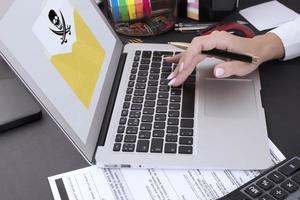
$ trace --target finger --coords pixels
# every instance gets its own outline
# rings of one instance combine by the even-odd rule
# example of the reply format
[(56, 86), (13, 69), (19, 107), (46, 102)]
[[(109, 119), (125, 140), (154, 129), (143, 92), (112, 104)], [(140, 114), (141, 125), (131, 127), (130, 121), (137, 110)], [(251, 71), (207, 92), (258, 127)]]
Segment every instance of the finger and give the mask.
[(164, 57), (164, 60), (167, 62), (174, 63), (178, 63), (181, 57), (183, 56), (184, 52), (182, 52), (173, 56)]
[[(178, 72), (177, 73), (176, 75), (170, 84), (171, 85), (175, 87), (176, 87), (182, 84), (188, 77), (193, 71), (196, 65), (204, 59), (206, 57), (203, 55), (199, 54), (192, 60), (191, 64), (188, 68), (184, 68), (184, 70), (183, 71), (179, 71), (180, 69), (180, 67), (177, 67)], [(175, 81), (173, 81), (174, 80), (175, 78)]]
[(238, 61), (230, 61), (228, 62), (224, 62), (219, 64), (215, 66), (214, 71), (214, 75), (218, 78), (224, 78), (229, 77), (233, 75), (240, 76), (244, 76), (254, 71), (258, 66), (254, 64), (247, 63)]
[(179, 71), (179, 69), (178, 64), (177, 66), (174, 70), (167, 78), (167, 80), (171, 80), (175, 78), (177, 75)]

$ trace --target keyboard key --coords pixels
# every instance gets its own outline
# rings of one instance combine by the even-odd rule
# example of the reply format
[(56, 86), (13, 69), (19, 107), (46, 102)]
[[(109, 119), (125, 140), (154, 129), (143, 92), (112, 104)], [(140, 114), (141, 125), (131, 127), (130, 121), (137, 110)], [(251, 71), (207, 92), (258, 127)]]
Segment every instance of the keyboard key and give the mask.
[(160, 81), (160, 85), (167, 86), (168, 86), (169, 80), (165, 79), (161, 79)]
[(288, 195), (289, 194), (282, 189), (278, 187), (277, 187), (273, 189), (270, 193), (272, 196), (279, 200), (281, 200), (285, 199)]
[(265, 178), (264, 178), (260, 179), (260, 180), (256, 182), (256, 185), (260, 187), (261, 188), (266, 191), (269, 190), (274, 187), (274, 183), (273, 183), (269, 180)]
[(148, 152), (149, 148), (149, 142), (150, 144), (149, 140), (138, 140), (137, 144), (137, 148), (136, 151), (139, 152)]
[(180, 136), (193, 136), (193, 129), (180, 129)]
[(156, 114), (155, 116), (155, 120), (158, 121), (166, 121), (166, 114)]
[(159, 75), (157, 74), (150, 74), (149, 76), (149, 80), (158, 80), (159, 79)]
[(169, 108), (171, 110), (179, 110), (180, 108), (180, 104), (178, 103), (170, 103)]
[(300, 173), (295, 174), (292, 178), (292, 180), (299, 184), (300, 184)]
[(297, 158), (295, 158), (293, 159), (278, 169), (280, 172), (287, 176), (289, 176), (300, 170), (300, 160)]
[(135, 147), (135, 144), (125, 143), (124, 142), (122, 149), (123, 152), (133, 152)]
[(126, 94), (132, 94), (133, 92), (133, 88), (127, 88)]
[(138, 77), (137, 80), (138, 83), (146, 83), (147, 81), (147, 77)]
[(140, 70), (138, 73), (138, 76), (148, 76), (148, 71), (144, 70)]
[(137, 83), (135, 89), (145, 89), (146, 88), (146, 84), (142, 83)]
[(275, 171), (271, 173), (267, 176), (270, 180), (271, 180), (276, 183), (280, 183), (284, 180), (284, 176), (279, 173), (280, 172)]
[(127, 118), (121, 117), (119, 123), (121, 125), (122, 125), (126, 124)]
[(139, 62), (134, 62), (132, 66), (134, 68), (138, 67), (139, 66)]
[(143, 110), (143, 114), (152, 115), (154, 114), (154, 108), (144, 108)]
[(171, 69), (172, 63), (171, 65), (163, 67), (162, 68), (162, 72), (168, 72), (168, 73), (172, 72), (172, 67)]
[(130, 75), (129, 80), (135, 80), (136, 79), (136, 75)]
[(140, 60), (140, 56), (135, 56), (134, 59), (135, 63), (136, 62)]
[(153, 66), (150, 70), (150, 73), (157, 74), (161, 73), (160, 72), (160, 68), (153, 68)]
[(168, 92), (170, 88), (170, 87), (171, 86), (163, 85), (159, 87), (159, 91), (162, 92)]
[(168, 121), (168, 125), (178, 125), (179, 123), (179, 119), (177, 118), (169, 118)]
[(158, 113), (167, 113), (167, 107), (157, 106), (156, 111)]
[(125, 101), (131, 101), (132, 95), (127, 95), (129, 94), (125, 95)]
[(131, 109), (132, 110), (141, 110), (142, 108), (142, 104), (132, 104)]
[(153, 133), (153, 137), (164, 137), (164, 130), (154, 130)]
[(128, 87), (134, 87), (134, 81), (129, 81), (128, 83)]
[(167, 106), (168, 104), (168, 100), (164, 99), (158, 99), (157, 101), (157, 105), (160, 106)]
[(164, 62), (163, 61), (163, 66), (166, 67), (171, 67), (173, 64), (174, 63)]
[(177, 142), (178, 138), (178, 136), (173, 134), (167, 134), (166, 137), (166, 142)]
[(291, 193), (292, 193), (298, 190), (299, 188), (296, 183), (290, 180), (288, 180), (286, 181), (281, 184), (281, 187), (285, 189), (287, 191)]
[(145, 91), (143, 90), (135, 90), (134, 92), (134, 96), (144, 96), (145, 95)]
[(164, 152), (167, 153), (176, 153), (177, 149), (177, 144), (175, 143), (166, 143), (165, 145)]
[(148, 82), (148, 86), (158, 86), (158, 81), (156, 80), (151, 80)]
[(120, 151), (121, 147), (121, 143), (115, 143), (113, 147), (113, 151)]
[(251, 196), (251, 197), (256, 198), (262, 195), (262, 191), (257, 187), (255, 185), (252, 185), (248, 186), (245, 190), (245, 192)]
[(180, 137), (179, 140), (179, 144), (186, 145), (192, 145), (193, 143), (193, 138), (191, 137)]
[(173, 52), (163, 51), (154, 51), (153, 56), (172, 56), (173, 54)]
[(179, 117), (179, 111), (169, 111), (168, 116), (171, 117)]
[(130, 102), (126, 102), (128, 101), (124, 102), (123, 107), (124, 109), (128, 109), (130, 106)]
[(146, 94), (146, 100), (156, 100), (156, 94)]
[(155, 138), (153, 138), (151, 144), (151, 146), (150, 151), (154, 153), (160, 153), (162, 152), (163, 144), (163, 139)]
[(178, 132), (178, 127), (176, 126), (167, 126), (167, 133), (172, 133), (177, 134)]
[(181, 126), (181, 127), (188, 128), (193, 128), (194, 126), (194, 120), (192, 119), (181, 119), (181, 124), (180, 122)]
[(128, 126), (139, 126), (139, 124), (140, 120), (138, 119), (129, 119), (128, 122)]
[(258, 199), (259, 200), (276, 200), (268, 194), (265, 194)]
[(179, 89), (171, 89), (171, 95), (181, 95), (181, 90)]
[(142, 64), (144, 65), (140, 65), (139, 69), (141, 70), (145, 70), (148, 71), (149, 69), (149, 65)]
[(142, 59), (141, 62), (141, 64), (145, 64), (149, 65), (150, 64), (150, 60), (148, 59)]
[(192, 154), (193, 152), (192, 146), (179, 146), (179, 153), (182, 154)]
[(157, 87), (148, 87), (147, 89), (147, 93), (157, 93)]
[(139, 134), (139, 138), (142, 139), (150, 139), (151, 133), (150, 131), (140, 131)]
[(154, 128), (157, 129), (165, 129), (165, 124), (166, 126), (165, 122), (154, 122)]
[(136, 141), (136, 135), (125, 135), (124, 142), (131, 143), (135, 143)]
[(147, 107), (155, 107), (155, 101), (145, 101), (145, 102), (144, 106)]
[(131, 74), (136, 74), (137, 72), (137, 68), (132, 68), (131, 70)]
[(142, 54), (142, 58), (151, 58), (152, 52), (150, 51), (143, 51)]
[(194, 116), (194, 108), (195, 90), (195, 85), (190, 84), (188, 85), (185, 84), (183, 87), (183, 93), (182, 108), (182, 112), (181, 116), (185, 118), (193, 118)]
[(138, 49), (135, 53), (135, 55), (141, 55), (141, 51), (139, 50)]
[(130, 111), (129, 117), (132, 118), (140, 118), (141, 114), (141, 112), (139, 111)]
[(122, 110), (121, 115), (122, 116), (126, 117), (128, 114), (128, 110)]
[(171, 96), (170, 98), (170, 102), (180, 102), (181, 101), (181, 97), (179, 96)]
[(169, 95), (170, 94), (161, 92), (158, 94), (158, 98), (161, 98), (168, 99)]
[(152, 124), (148, 123), (141, 123), (140, 130), (151, 130), (152, 128)]
[(123, 138), (123, 134), (117, 134), (115, 140), (115, 142), (122, 142)]
[(152, 62), (151, 67), (156, 68), (160, 68), (161, 67), (161, 63), (157, 62)]
[(153, 120), (153, 116), (149, 115), (143, 115), (142, 118), (142, 122), (152, 122)]
[(133, 103), (143, 103), (144, 98), (142, 97), (133, 97)]
[(152, 62), (161, 62), (162, 58), (163, 57), (159, 57), (155, 56), (156, 57), (152, 57)]
[(161, 73), (161, 77), (162, 79), (166, 79), (170, 74), (171, 73), (163, 73), (165, 72)]
[(137, 134), (138, 128), (139, 127), (127, 127), (126, 129), (126, 133), (129, 134)]
[(125, 126), (118, 126), (117, 133), (124, 133), (125, 129)]

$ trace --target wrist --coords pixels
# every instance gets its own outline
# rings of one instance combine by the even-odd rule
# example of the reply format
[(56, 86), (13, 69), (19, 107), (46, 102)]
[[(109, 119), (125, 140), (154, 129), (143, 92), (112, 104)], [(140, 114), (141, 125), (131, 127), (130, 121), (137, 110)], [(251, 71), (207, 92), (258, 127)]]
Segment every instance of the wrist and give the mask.
[(281, 40), (276, 34), (272, 33), (267, 33), (263, 35), (255, 36), (254, 38), (250, 39), (250, 43), (252, 46), (252, 53), (260, 58), (260, 63), (267, 62), (265, 61), (276, 59), (280, 59), (284, 57), (284, 47)]

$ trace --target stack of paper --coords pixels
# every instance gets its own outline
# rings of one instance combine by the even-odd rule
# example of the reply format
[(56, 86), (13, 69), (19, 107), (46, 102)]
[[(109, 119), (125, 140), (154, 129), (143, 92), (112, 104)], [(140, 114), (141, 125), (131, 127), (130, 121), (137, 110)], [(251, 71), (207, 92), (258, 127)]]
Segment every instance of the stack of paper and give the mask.
[[(159, 170), (151, 169), (147, 170), (137, 169), (101, 169), (94, 166), (51, 177), (49, 177), (49, 181), (55, 200), (119, 200), (159, 200), (163, 199), (170, 200), (214, 200), (227, 194), (253, 178), (260, 174), (260, 171), (247, 170), (243, 171), (221, 170)], [(283, 155), (270, 140), (270, 152), (273, 163), (275, 164), (285, 159)], [(246, 154), (244, 159), (247, 159)]]

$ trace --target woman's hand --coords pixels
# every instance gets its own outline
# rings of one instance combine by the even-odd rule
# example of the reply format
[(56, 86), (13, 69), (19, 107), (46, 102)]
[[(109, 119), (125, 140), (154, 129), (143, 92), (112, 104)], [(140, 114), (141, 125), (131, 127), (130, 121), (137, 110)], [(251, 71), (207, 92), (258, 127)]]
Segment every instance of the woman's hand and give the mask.
[(239, 37), (223, 31), (214, 31), (211, 35), (195, 37), (192, 41), (188, 49), (184, 52), (171, 57), (166, 57), (165, 60), (169, 62), (179, 63), (174, 71), (168, 78), (170, 80), (169, 85), (177, 87), (182, 84), (192, 72), (197, 64), (205, 59), (205, 55), (200, 53), (204, 50), (219, 49), (237, 53), (254, 55), (260, 58), (258, 64), (247, 63), (239, 61), (227, 60), (219, 64), (214, 67), (214, 75), (218, 78), (225, 78), (233, 75), (242, 76), (249, 74), (253, 71), (262, 63), (271, 59), (284, 57), (284, 49), (280, 39), (274, 33), (268, 33), (264, 35), (255, 37), (250, 39)]

